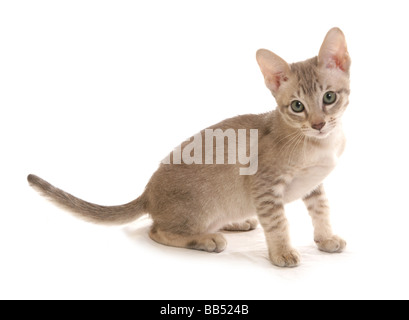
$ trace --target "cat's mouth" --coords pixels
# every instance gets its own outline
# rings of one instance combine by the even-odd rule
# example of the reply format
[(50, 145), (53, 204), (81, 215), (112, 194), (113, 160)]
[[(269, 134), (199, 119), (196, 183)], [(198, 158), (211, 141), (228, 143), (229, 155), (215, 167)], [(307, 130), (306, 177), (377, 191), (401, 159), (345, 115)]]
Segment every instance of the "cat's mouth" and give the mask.
[(331, 134), (332, 130), (326, 130), (328, 131), (323, 132), (325, 131), (319, 131), (316, 135), (317, 138), (322, 139), (326, 138)]

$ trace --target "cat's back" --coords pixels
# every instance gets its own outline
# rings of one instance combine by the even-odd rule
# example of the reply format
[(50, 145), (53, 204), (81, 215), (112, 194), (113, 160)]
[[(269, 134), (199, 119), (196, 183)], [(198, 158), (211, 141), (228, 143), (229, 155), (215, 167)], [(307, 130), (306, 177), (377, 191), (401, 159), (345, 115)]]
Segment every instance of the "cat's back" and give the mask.
[[(243, 166), (237, 157), (235, 163), (229, 163), (229, 151), (232, 151), (231, 142), (228, 137), (228, 131), (234, 132), (233, 137), (239, 139), (239, 130), (245, 130), (247, 155), (250, 151), (250, 130), (257, 130), (258, 134), (257, 139), (269, 132), (268, 123), (272, 112), (261, 114), (246, 114), (227, 119), (203, 130), (174, 150), (168, 158), (170, 163), (161, 163), (158, 169), (153, 175), (147, 186), (147, 193), (157, 201), (158, 197), (172, 199), (172, 201), (195, 202), (198, 209), (211, 203), (228, 207), (241, 201), (244, 208), (248, 207), (247, 202), (249, 202), (248, 195), (248, 176), (240, 174), (240, 170)], [(214, 159), (213, 164), (207, 164), (206, 155), (208, 151), (206, 144), (206, 130), (216, 132), (217, 128), (221, 130), (219, 134), (227, 134), (223, 139), (224, 145), (224, 163), (216, 163), (216, 156), (218, 151), (217, 138), (212, 139), (212, 147)], [(185, 148), (191, 148), (188, 154), (192, 155), (196, 152), (201, 152), (202, 156), (200, 163), (187, 164), (183, 158)], [(201, 138), (201, 150), (195, 150), (192, 144), (199, 134)], [(234, 150), (238, 152), (237, 144), (234, 140)], [(175, 157), (175, 151), (181, 154)], [(177, 157), (177, 163), (174, 162)]]
[(218, 123), (207, 128), (207, 129), (211, 129), (215, 130), (218, 129), (225, 130), (232, 129), (236, 130), (241, 129), (247, 129), (245, 130), (255, 129), (259, 131), (259, 134), (267, 129), (268, 124), (268, 120), (272, 117), (275, 111), (259, 114), (249, 114), (241, 115), (224, 120)]

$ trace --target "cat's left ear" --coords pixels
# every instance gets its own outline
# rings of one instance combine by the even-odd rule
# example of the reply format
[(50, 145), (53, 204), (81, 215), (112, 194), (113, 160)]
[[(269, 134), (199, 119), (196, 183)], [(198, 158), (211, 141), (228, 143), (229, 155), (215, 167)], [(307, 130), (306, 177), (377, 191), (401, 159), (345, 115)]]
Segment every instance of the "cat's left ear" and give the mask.
[(327, 34), (321, 47), (318, 57), (318, 62), (320, 66), (331, 69), (339, 69), (347, 73), (349, 72), (351, 61), (347, 48), (347, 44), (343, 32), (338, 28), (332, 28)]

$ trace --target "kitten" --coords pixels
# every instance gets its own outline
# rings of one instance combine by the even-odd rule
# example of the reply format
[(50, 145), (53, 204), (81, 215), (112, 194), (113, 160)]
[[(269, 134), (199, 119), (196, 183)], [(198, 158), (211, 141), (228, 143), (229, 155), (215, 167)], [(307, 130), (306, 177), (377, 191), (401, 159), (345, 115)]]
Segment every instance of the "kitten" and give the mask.
[[(128, 204), (109, 207), (92, 204), (79, 199), (53, 186), (34, 175), (27, 176), (29, 183), (58, 204), (84, 219), (95, 223), (114, 224), (128, 223), (145, 214), (149, 214), (154, 221), (149, 234), (153, 240), (166, 245), (215, 252), (223, 251), (227, 244), (220, 230), (245, 231), (255, 229), (259, 221), (265, 232), (271, 263), (281, 267), (294, 267), (300, 263), (300, 254), (291, 246), (287, 221), (285, 216), (284, 205), (298, 199), (303, 199), (313, 222), (315, 242), (320, 250), (327, 252), (340, 252), (346, 247), (346, 242), (332, 233), (329, 215), (329, 207), (322, 182), (335, 166), (338, 158), (344, 150), (345, 140), (341, 126), (341, 117), (348, 105), (350, 60), (344, 35), (340, 29), (334, 28), (327, 33), (317, 57), (289, 65), (281, 58), (268, 50), (262, 49), (258, 51), (256, 57), (267, 86), (278, 102), (276, 110), (260, 115), (249, 114), (225, 120), (209, 129), (238, 134), (245, 129), (245, 141), (257, 141), (258, 156), (249, 156), (257, 161), (257, 170), (247, 175), (239, 175), (241, 163), (229, 158), (233, 146), (243, 150), (236, 156), (241, 157), (251, 153), (251, 146), (243, 146), (243, 142), (237, 142), (222, 138), (224, 144), (224, 164), (208, 162), (209, 158), (191, 147), (191, 140), (185, 142), (171, 154), (153, 175), (141, 196)], [(196, 162), (176, 164), (175, 159), (179, 158), (176, 150), (190, 157), (194, 150)], [(208, 130), (204, 130), (194, 137), (200, 140), (196, 146), (204, 146), (209, 141), (205, 136)], [(211, 148), (210, 161), (220, 150), (220, 145)], [(255, 138), (251, 136), (250, 131), (256, 134)]]

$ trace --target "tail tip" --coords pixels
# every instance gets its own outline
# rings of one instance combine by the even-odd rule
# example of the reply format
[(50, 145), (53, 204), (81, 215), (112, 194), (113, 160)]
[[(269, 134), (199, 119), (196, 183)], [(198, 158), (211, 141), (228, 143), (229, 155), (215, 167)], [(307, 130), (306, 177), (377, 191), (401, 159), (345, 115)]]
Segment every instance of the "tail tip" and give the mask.
[(27, 176), (27, 180), (30, 185), (34, 184), (38, 179), (38, 177), (36, 175), (30, 174)]

